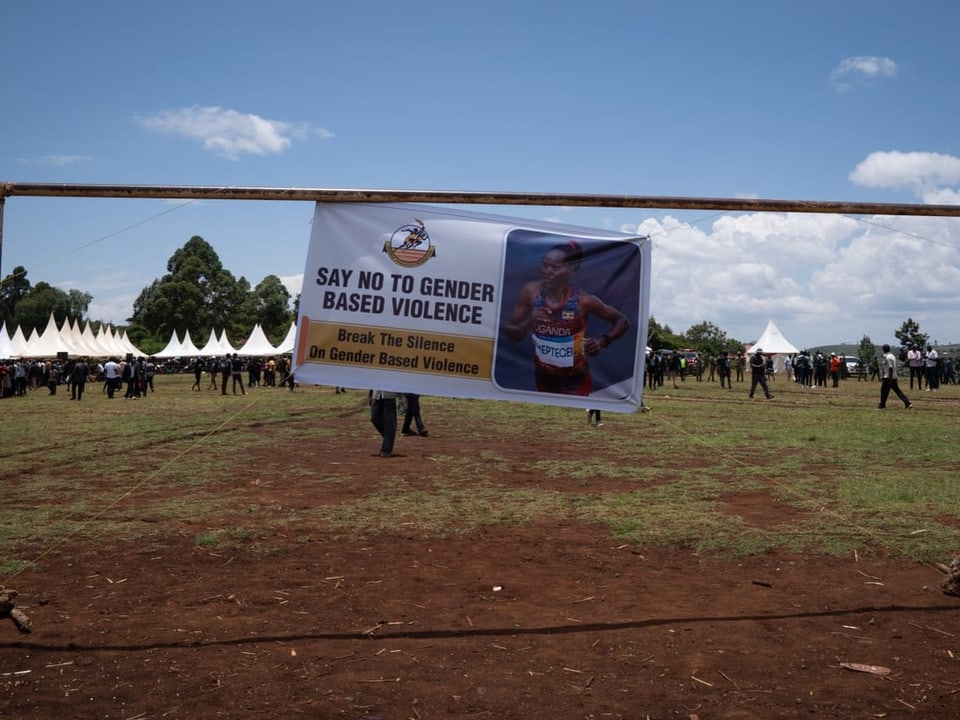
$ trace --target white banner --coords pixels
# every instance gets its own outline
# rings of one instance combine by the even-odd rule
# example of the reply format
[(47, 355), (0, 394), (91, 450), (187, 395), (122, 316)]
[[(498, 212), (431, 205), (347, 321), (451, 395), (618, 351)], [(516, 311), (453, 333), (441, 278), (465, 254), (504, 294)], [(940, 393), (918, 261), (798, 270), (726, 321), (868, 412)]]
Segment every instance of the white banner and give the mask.
[(433, 207), (411, 205), (317, 204), (300, 301), (294, 368), (297, 382), (457, 397), (510, 400), (626, 412), (635, 411), (642, 403), (644, 359), (649, 309), (650, 239), (617, 233)]

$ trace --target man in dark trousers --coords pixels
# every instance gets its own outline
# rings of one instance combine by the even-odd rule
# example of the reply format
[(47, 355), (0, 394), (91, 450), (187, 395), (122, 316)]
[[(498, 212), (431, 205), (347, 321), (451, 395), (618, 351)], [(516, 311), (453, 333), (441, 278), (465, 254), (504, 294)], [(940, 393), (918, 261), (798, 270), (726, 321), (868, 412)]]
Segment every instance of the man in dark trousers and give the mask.
[(393, 450), (395, 441), (397, 421), (397, 393), (379, 390), (375, 390), (370, 392), (371, 422), (381, 436), (382, 440), (380, 448), (379, 456), (385, 458), (394, 457)]
[(769, 391), (766, 380), (766, 362), (762, 352), (762, 348), (757, 348), (750, 357), (751, 381), (751, 385), (749, 397), (753, 398), (755, 390), (758, 385), (763, 389), (766, 399), (773, 399), (773, 395)]
[(897, 363), (895, 355), (891, 352), (889, 344), (885, 344), (882, 346), (884, 354), (880, 362), (881, 376), (882, 374), (880, 402), (878, 407), (882, 410), (886, 408), (886, 403), (891, 389), (903, 403), (906, 409), (912, 409), (912, 404), (899, 387), (897, 377)]
[(74, 365), (70, 374), (71, 394), (71, 400), (81, 401), (85, 385), (90, 372), (89, 367), (84, 358), (80, 358)]
[(241, 394), (245, 395), (245, 392), (242, 375), (244, 367), (243, 361), (237, 353), (232, 354), (231, 365), (232, 389), (233, 394), (237, 394), (237, 387), (239, 386)]
[[(404, 435), (412, 435), (427, 436), (428, 434), (422, 419), (420, 407), (419, 394), (409, 393), (405, 393), (406, 404), (403, 423), (401, 433)], [(416, 432), (411, 429), (412, 423), (416, 425)]]

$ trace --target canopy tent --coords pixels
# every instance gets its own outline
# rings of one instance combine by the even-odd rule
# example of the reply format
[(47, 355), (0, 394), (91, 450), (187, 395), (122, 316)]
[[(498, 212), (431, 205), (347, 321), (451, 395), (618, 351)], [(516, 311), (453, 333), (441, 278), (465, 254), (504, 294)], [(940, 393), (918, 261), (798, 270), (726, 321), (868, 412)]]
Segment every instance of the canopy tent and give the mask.
[(65, 320), (59, 328), (52, 313), (43, 331), (32, 330), (28, 339), (24, 339), (22, 329), (18, 326), (14, 335), (4, 342), (5, 330), (0, 338), (0, 358), (54, 358), (60, 353), (66, 353), (70, 357), (104, 357), (113, 356), (122, 357), (128, 354), (140, 356), (145, 355), (127, 337), (125, 332), (118, 336), (113, 329), (102, 326), (95, 337), (89, 322), (81, 332), (79, 324)]
[(297, 327), (296, 322), (293, 322), (290, 327), (283, 341), (277, 346), (276, 350), (277, 354), (292, 354), (294, 349)]
[(179, 338), (176, 331), (172, 331), (170, 339), (164, 348), (153, 355), (159, 358), (170, 358), (181, 357), (184, 355), (182, 342)]
[(6, 330), (5, 322), (0, 323), (0, 359), (6, 358), (10, 358), (14, 356), (14, 346)]
[[(34, 328), (27, 339), (19, 325), (11, 335), (4, 324), (0, 322), (0, 359), (15, 358), (51, 358), (64, 351), (73, 358), (82, 356), (91, 358), (124, 357), (129, 354), (139, 357), (147, 355), (130, 341), (125, 332), (117, 332), (111, 327), (103, 324), (95, 334), (88, 320), (82, 331), (78, 322), (65, 320), (59, 328), (52, 313), (44, 330)], [(153, 356), (159, 358), (186, 358), (220, 356), (234, 353), (254, 357), (262, 357), (292, 353), (296, 334), (296, 323), (292, 323), (283, 341), (277, 347), (271, 344), (258, 322), (240, 351), (231, 345), (224, 330), (219, 336), (213, 328), (203, 349), (198, 349), (191, 338), (189, 330), (185, 330), (181, 342), (177, 331), (173, 331), (167, 345)]]
[(241, 348), (237, 351), (239, 355), (251, 357), (264, 357), (279, 354), (277, 350), (268, 340), (260, 324), (258, 322), (254, 327), (246, 341)]
[(757, 341), (750, 346), (749, 352), (753, 352), (755, 348), (761, 348), (763, 355), (791, 354), (795, 354), (800, 351), (786, 339), (781, 332), (772, 319), (770, 319), (763, 333)]
[(758, 340), (747, 348), (747, 353), (752, 353), (759, 348), (764, 356), (773, 356), (775, 374), (785, 371), (785, 355), (796, 355), (800, 351), (785, 338), (775, 323), (771, 318), (764, 331)]
[(181, 344), (181, 350), (182, 352), (181, 357), (194, 357), (200, 355), (200, 351), (193, 342), (190, 335), (189, 329), (184, 332), (184, 338)]

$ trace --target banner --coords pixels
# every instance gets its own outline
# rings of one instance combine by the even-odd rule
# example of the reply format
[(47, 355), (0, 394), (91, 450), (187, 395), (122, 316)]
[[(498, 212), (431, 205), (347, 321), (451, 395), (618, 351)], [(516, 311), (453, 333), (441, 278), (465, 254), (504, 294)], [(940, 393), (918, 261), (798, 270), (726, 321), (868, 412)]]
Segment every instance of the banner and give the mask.
[(294, 355), (297, 382), (455, 397), (510, 400), (628, 412), (641, 406), (649, 307), (650, 239), (617, 233), (412, 204), (317, 204), (306, 263)]

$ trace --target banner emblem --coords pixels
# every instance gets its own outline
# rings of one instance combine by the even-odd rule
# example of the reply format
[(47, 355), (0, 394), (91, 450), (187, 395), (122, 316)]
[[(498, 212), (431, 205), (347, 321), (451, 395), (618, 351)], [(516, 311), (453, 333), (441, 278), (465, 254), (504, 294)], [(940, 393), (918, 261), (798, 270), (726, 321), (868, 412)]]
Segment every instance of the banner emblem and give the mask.
[(383, 250), (395, 264), (407, 268), (419, 267), (435, 256), (436, 252), (428, 233), (422, 220), (415, 218), (415, 224), (406, 224), (394, 231), (389, 241), (384, 244)]

